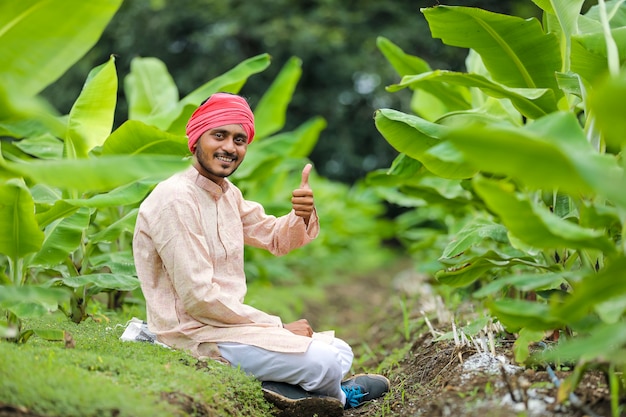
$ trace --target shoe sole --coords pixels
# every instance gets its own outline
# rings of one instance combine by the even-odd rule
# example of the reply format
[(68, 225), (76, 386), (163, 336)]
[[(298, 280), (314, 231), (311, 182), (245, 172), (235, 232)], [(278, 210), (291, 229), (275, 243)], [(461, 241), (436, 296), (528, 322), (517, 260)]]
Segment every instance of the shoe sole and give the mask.
[(267, 389), (263, 389), (263, 394), (266, 400), (280, 410), (275, 416), (280, 417), (342, 417), (344, 412), (343, 404), (337, 399), (330, 397), (309, 397), (295, 400), (285, 397)]

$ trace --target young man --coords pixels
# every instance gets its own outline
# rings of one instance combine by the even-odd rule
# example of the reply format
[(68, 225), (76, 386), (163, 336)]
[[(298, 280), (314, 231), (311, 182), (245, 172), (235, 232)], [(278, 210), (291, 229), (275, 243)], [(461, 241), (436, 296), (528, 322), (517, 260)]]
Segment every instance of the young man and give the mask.
[(323, 408), (326, 415), (340, 415), (342, 409), (357, 406), (366, 401), (382, 396), (389, 388), (389, 380), (379, 375), (359, 375), (342, 382), (351, 367), (353, 355), (350, 347), (330, 332), (316, 333), (305, 319), (290, 323), (245, 304), (244, 244), (264, 248), (276, 255), (283, 255), (308, 243), (318, 235), (319, 227), (312, 191), (308, 182), (311, 165), (304, 167), (300, 187), (292, 192), (292, 212), (280, 217), (267, 215), (261, 205), (244, 199), (239, 189), (227, 179), (241, 164), (254, 137), (254, 118), (248, 103), (241, 96), (225, 93), (215, 93), (194, 112), (187, 125), (188, 144), (193, 156), (193, 166), (159, 184), (140, 206), (133, 243), (136, 268), (146, 300), (148, 325), (159, 341), (171, 347), (186, 350), (196, 357), (209, 357), (225, 361), (262, 381), (266, 397), (284, 408)]

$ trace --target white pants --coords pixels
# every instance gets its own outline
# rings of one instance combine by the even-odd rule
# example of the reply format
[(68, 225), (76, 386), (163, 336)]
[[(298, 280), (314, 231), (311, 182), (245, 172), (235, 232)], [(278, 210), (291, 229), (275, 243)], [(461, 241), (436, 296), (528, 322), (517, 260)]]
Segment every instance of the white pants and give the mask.
[(235, 367), (239, 367), (245, 372), (261, 381), (268, 381), (283, 382), (300, 386), (307, 391), (318, 393), (336, 398), (345, 404), (345, 394), (341, 389), (341, 381), (350, 370), (353, 358), (353, 352), (349, 345), (341, 339), (334, 338), (331, 344), (316, 340), (312, 341), (307, 351), (303, 353), (295, 353), (275, 352), (249, 345), (234, 343), (218, 343), (221, 355)]

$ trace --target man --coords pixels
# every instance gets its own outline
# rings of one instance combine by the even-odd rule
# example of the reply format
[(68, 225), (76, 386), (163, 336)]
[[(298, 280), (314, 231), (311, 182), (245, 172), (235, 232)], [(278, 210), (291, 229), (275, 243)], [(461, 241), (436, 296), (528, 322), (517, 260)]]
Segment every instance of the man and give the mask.
[(133, 243), (136, 267), (146, 301), (148, 328), (157, 335), (158, 341), (174, 348), (187, 350), (196, 357), (209, 357), (226, 361), (263, 381), (265, 397), (284, 408), (321, 407), (327, 415), (340, 415), (341, 410), (381, 396), (389, 390), (389, 380), (379, 375), (358, 375), (342, 383), (342, 378), (349, 372), (353, 357), (350, 347), (331, 333), (316, 333), (305, 319), (290, 323), (245, 304), (244, 244), (264, 248), (276, 255), (283, 255), (308, 243), (318, 235), (319, 227), (312, 191), (308, 182), (311, 165), (307, 164), (303, 170), (300, 187), (292, 192), (292, 212), (280, 217), (267, 215), (260, 204), (245, 200), (240, 190), (227, 179), (241, 164), (254, 137), (254, 116), (246, 100), (235, 94), (215, 93), (196, 110), (187, 123), (188, 144), (193, 156), (193, 166), (159, 184), (140, 206)]

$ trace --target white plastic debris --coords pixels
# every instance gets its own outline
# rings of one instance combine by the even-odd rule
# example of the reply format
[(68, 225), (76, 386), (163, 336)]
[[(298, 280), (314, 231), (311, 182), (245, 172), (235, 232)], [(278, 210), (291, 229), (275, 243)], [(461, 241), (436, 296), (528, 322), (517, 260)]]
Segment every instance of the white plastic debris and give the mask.
[(463, 373), (462, 377), (465, 379), (470, 377), (476, 373), (494, 374), (501, 373), (501, 368), (504, 367), (505, 372), (508, 374), (515, 374), (524, 370), (521, 367), (509, 364), (504, 356), (495, 356), (487, 352), (481, 352), (471, 356), (462, 364)]

